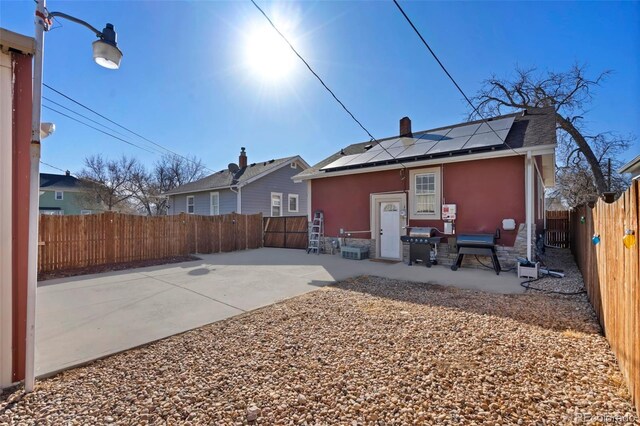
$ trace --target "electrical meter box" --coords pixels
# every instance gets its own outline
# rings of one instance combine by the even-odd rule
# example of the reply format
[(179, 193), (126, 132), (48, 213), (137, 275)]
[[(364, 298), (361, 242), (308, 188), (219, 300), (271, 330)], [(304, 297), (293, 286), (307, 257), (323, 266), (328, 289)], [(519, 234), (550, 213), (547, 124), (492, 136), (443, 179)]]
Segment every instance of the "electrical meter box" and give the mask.
[(442, 220), (456, 220), (456, 210), (457, 212), (456, 204), (443, 204), (442, 207)]

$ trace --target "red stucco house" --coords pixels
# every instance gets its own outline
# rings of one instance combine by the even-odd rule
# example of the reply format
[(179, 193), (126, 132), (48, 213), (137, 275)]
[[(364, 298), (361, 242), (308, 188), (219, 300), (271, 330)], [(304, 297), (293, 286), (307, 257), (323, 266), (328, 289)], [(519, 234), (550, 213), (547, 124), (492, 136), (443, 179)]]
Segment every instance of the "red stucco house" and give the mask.
[[(444, 264), (450, 264), (454, 255), (446, 241), (462, 233), (494, 234), (500, 228), (497, 244), (498, 257), (505, 266), (513, 265), (518, 256), (533, 258), (536, 231), (541, 232), (544, 226), (544, 189), (554, 185), (556, 134), (554, 108), (529, 110), (478, 121), (468, 122), (417, 132), (411, 131), (411, 121), (406, 117), (401, 120), (399, 135), (373, 142), (356, 143), (345, 148), (294, 177), (296, 181), (307, 181), (309, 198), (308, 212), (324, 211), (325, 239), (341, 238), (344, 244), (369, 247), (370, 256), (399, 260), (404, 257), (399, 237), (406, 234), (408, 227), (425, 226), (437, 228), (443, 237), (438, 260)], [(452, 232), (445, 233), (442, 206), (455, 205), (456, 213)]]

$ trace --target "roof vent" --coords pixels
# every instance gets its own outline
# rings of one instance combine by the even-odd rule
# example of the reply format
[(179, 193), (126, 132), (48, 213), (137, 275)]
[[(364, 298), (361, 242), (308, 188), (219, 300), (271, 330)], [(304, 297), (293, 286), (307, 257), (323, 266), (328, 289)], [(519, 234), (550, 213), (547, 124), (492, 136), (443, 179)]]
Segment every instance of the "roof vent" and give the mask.
[(369, 150), (374, 146), (371, 144), (367, 144), (369, 145), (364, 146), (364, 149), (368, 151)]

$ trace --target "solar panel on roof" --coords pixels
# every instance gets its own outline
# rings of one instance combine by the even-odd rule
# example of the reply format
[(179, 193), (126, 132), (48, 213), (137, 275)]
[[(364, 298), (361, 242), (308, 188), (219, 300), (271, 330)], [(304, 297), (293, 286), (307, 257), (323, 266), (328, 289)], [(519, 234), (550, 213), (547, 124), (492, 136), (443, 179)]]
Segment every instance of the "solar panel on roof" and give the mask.
[(508, 130), (512, 127), (515, 117), (508, 117), (506, 118), (489, 121), (485, 123), (482, 123), (476, 134), (481, 133), (491, 132), (493, 133), (492, 129), (496, 131), (503, 130)]
[(425, 142), (417, 143), (408, 148), (395, 157), (398, 158), (405, 158), (425, 155), (428, 152), (436, 145), (441, 142), (433, 141), (427, 141)]
[(446, 134), (446, 139), (450, 139), (467, 136), (471, 136), (477, 131), (481, 124), (475, 123), (477, 124), (473, 124), (456, 127), (451, 129), (451, 131)]
[(403, 147), (392, 147), (387, 150), (382, 152), (372, 160), (375, 162), (387, 161), (392, 160), (398, 158), (407, 148)]
[(448, 154), (463, 151), (467, 151), (502, 146), (516, 118), (514, 116), (481, 123), (476, 123), (445, 128), (415, 134), (414, 138), (401, 137), (387, 140), (375, 145), (366, 152), (342, 157), (321, 169), (326, 170), (378, 164), (389, 161)]
[(463, 149), (468, 149), (487, 148), (493, 146), (497, 146), (502, 145), (508, 134), (509, 130), (500, 130), (493, 132), (482, 133), (473, 135), (469, 140), (464, 146)]
[(370, 150), (371, 151), (384, 151), (383, 147), (384, 148), (389, 148), (402, 138), (394, 138), (394, 139), (383, 141), (373, 146)]
[(350, 155), (344, 156), (333, 162), (325, 166), (320, 169), (321, 170), (331, 169), (341, 167), (345, 165), (356, 157), (360, 155), (361, 154), (356, 154), (354, 155)]
[(467, 142), (471, 138), (471, 135), (464, 136), (440, 141), (428, 152), (429, 155), (443, 153), (451, 152), (460, 150)]

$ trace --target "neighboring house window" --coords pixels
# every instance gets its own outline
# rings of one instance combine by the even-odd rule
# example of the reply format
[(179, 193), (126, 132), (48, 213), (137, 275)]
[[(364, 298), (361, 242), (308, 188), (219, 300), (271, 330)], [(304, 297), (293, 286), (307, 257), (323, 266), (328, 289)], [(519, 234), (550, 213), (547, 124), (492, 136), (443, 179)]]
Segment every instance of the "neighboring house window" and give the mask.
[(92, 210), (81, 210), (80, 214), (83, 215), (88, 215), (92, 214)]
[(297, 169), (297, 164), (294, 162), (293, 161), (290, 165), (291, 168), (293, 169)]
[(55, 191), (55, 200), (63, 200), (63, 191)]
[(186, 199), (186, 209), (188, 214), (194, 214), (195, 210), (194, 196), (187, 196)]
[(299, 212), (298, 207), (299, 195), (297, 194), (289, 194), (288, 197), (288, 204), (289, 212)]
[(411, 219), (440, 219), (440, 211), (441, 207), (440, 202), (440, 168), (430, 168), (428, 169), (413, 170), (410, 172), (411, 184), (410, 196), (411, 202)]
[(210, 214), (213, 215), (218, 215), (220, 214), (219, 205), (219, 193), (217, 192), (213, 192), (211, 193), (210, 194)]
[(271, 193), (271, 216), (276, 217), (282, 216), (282, 194), (280, 193)]

